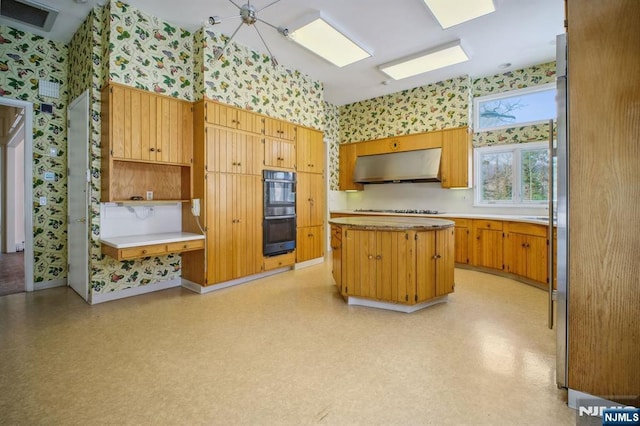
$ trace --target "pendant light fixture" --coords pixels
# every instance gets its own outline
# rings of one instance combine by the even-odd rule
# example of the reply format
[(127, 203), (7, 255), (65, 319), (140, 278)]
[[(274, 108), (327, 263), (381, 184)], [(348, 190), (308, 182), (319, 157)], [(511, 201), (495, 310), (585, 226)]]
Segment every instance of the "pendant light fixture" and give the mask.
[(268, 52), (272, 63), (274, 67), (279, 64), (270, 50), (258, 28), (255, 24), (260, 22), (274, 29), (287, 38), (289, 31), (283, 27), (277, 27), (257, 17), (259, 12), (279, 2), (281, 0), (276, 0), (261, 8), (257, 9), (251, 4), (250, 0), (247, 0), (247, 3), (241, 6), (237, 5), (233, 0), (229, 0), (232, 4), (238, 8), (240, 14), (224, 18), (217, 16), (209, 17), (208, 23), (212, 26), (219, 24), (225, 19), (234, 18), (240, 18), (241, 22), (231, 36), (227, 40), (222, 48), (214, 48), (214, 57), (218, 60), (222, 57), (226, 49), (237, 33), (243, 25), (252, 26), (256, 31), (261, 40)]

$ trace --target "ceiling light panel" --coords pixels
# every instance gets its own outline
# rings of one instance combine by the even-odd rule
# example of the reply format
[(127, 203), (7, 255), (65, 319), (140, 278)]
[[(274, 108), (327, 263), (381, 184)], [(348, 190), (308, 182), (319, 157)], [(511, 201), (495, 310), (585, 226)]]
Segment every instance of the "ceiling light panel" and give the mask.
[(371, 56), (370, 52), (356, 43), (333, 25), (329, 23), (326, 17), (321, 15), (318, 11), (308, 16), (294, 27), (290, 27), (289, 38), (324, 59), (339, 67), (343, 67)]
[(492, 0), (458, 0), (454, 1), (448, 0), (423, 0), (434, 16), (438, 21), (443, 29), (468, 21), (495, 11), (495, 6)]
[(379, 69), (394, 79), (399, 80), (405, 78), (410, 77), (459, 63), (467, 61), (469, 58), (459, 41), (455, 41), (424, 52), (416, 54), (379, 66)]

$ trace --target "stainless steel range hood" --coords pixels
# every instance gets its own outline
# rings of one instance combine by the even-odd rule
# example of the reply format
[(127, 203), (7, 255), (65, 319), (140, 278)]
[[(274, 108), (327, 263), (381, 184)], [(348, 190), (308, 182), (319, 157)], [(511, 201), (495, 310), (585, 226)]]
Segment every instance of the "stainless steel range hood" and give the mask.
[(429, 149), (364, 156), (357, 157), (354, 172), (353, 181), (359, 183), (409, 182), (436, 182), (440, 181), (440, 172), (441, 148)]

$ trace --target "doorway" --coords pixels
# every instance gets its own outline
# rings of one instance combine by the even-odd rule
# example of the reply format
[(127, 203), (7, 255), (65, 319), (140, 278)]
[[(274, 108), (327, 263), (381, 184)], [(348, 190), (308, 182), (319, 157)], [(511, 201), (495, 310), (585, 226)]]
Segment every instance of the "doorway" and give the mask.
[(0, 102), (0, 296), (23, 291), (33, 291), (33, 258), (32, 211), (31, 207), (32, 193), (32, 138), (33, 117), (32, 103), (1, 97)]

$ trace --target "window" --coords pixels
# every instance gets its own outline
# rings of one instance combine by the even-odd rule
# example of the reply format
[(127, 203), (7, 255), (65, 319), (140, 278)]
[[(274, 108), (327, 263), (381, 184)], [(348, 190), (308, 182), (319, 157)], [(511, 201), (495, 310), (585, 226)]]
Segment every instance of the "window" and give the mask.
[(555, 83), (543, 85), (474, 98), (474, 130), (478, 132), (533, 124), (556, 118), (556, 103), (555, 99), (556, 91)]
[(528, 143), (477, 148), (474, 150), (476, 177), (476, 186), (475, 190), (476, 204), (481, 205), (495, 205), (528, 206), (548, 203), (549, 185), (549, 151), (547, 142)]

